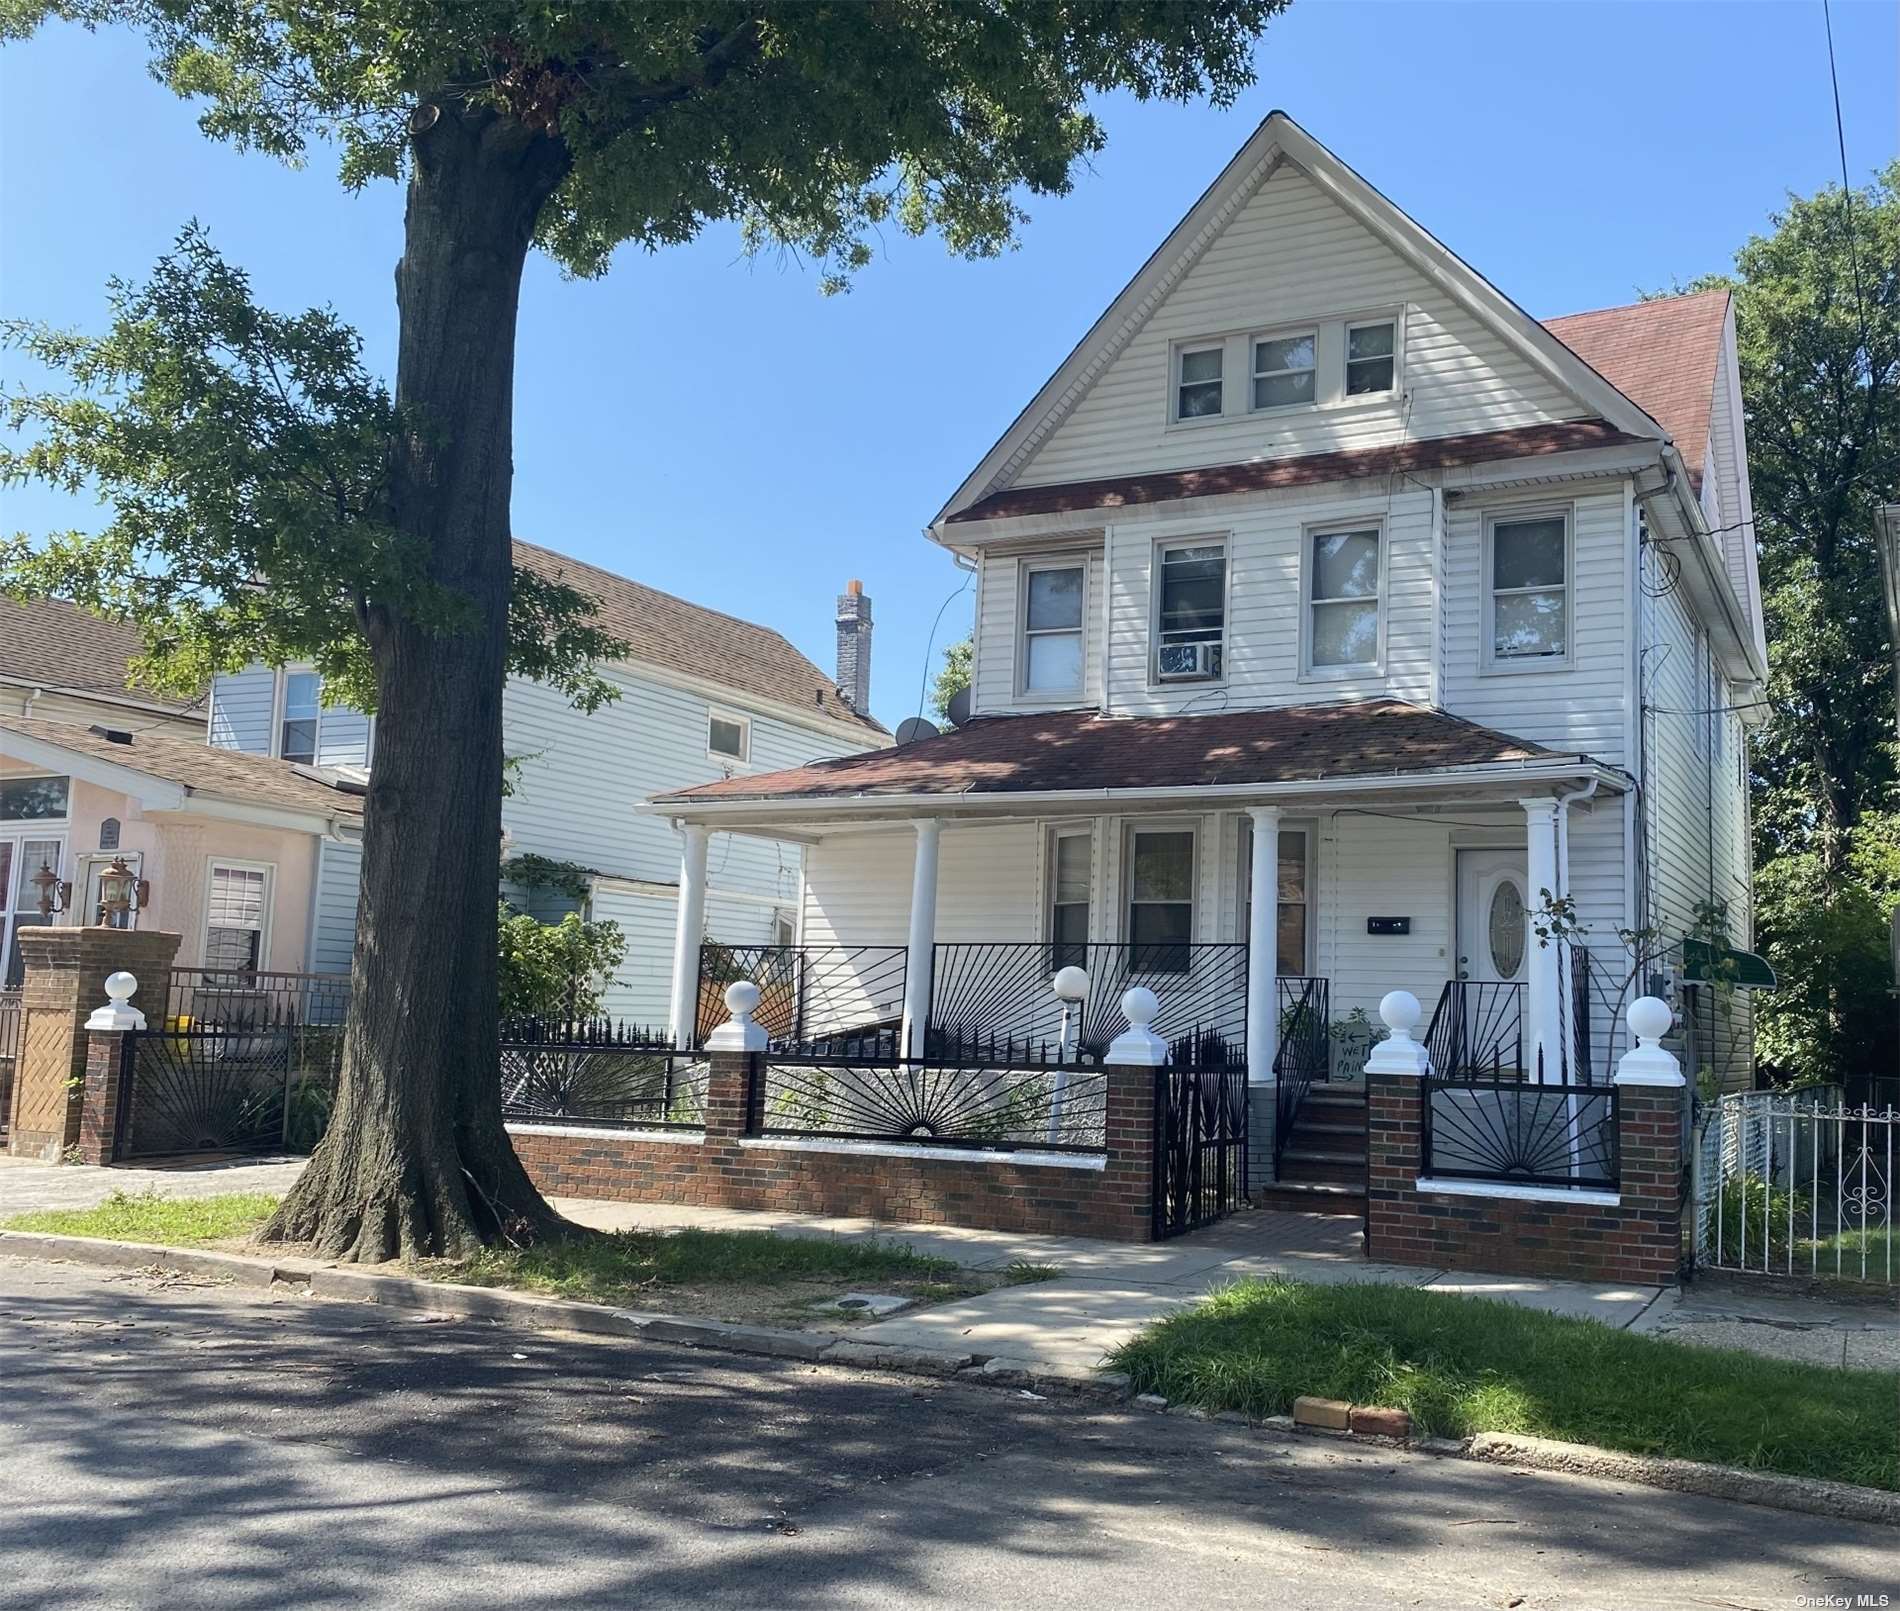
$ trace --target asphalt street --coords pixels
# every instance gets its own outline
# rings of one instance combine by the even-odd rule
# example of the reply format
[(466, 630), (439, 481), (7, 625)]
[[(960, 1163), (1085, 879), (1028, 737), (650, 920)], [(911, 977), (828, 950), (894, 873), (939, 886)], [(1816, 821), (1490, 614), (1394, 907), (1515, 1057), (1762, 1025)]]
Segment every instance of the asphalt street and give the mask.
[(78, 1611), (94, 1607), (902, 1607), (1417, 1606), (1790, 1607), (1828, 1595), (1900, 1594), (1900, 1540), (1892, 1530), (1564, 1476), (1530, 1473), (953, 1384), (612, 1340), (541, 1336), (191, 1281), (0, 1257), (0, 1606)]

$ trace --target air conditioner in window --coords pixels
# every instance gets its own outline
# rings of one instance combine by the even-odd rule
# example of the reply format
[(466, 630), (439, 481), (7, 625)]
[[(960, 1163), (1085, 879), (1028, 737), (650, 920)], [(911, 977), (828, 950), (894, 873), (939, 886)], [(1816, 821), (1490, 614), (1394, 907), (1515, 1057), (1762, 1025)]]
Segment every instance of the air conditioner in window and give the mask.
[(1221, 646), (1216, 641), (1162, 645), (1158, 654), (1158, 681), (1206, 680), (1219, 676), (1221, 668)]

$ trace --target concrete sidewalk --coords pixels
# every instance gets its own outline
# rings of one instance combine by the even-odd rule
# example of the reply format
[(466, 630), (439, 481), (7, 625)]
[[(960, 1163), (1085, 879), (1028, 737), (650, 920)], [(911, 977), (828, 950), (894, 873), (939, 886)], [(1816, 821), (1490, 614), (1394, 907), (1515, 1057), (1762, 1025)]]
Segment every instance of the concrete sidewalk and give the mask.
[(1054, 1280), (1012, 1287), (886, 1320), (851, 1333), (858, 1340), (987, 1354), (1032, 1371), (1079, 1372), (1098, 1366), (1109, 1351), (1154, 1321), (1243, 1276), (1278, 1275), (1309, 1282), (1354, 1281), (1398, 1284), (1512, 1302), (1627, 1328), (1656, 1303), (1663, 1289), (1482, 1276), (1365, 1261), (1359, 1218), (1246, 1210), (1193, 1235), (1154, 1245), (772, 1213), (559, 1199), (556, 1204), (568, 1218), (602, 1229), (698, 1227), (771, 1230), (781, 1234), (898, 1242), (976, 1270), (997, 1270), (1017, 1262), (1056, 1266), (1062, 1274)]

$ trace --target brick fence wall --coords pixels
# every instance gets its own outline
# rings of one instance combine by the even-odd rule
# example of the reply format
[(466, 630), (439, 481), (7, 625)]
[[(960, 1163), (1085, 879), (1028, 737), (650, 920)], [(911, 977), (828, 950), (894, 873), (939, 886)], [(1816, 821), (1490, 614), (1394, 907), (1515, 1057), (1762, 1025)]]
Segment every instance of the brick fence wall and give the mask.
[(1679, 1278), (1684, 1197), (1682, 1090), (1664, 1086), (1618, 1084), (1619, 1187), (1615, 1204), (1419, 1191), (1425, 1082), (1414, 1076), (1367, 1072), (1368, 1116), (1367, 1256), (1378, 1261), (1500, 1273), (1649, 1285), (1672, 1284)]
[(901, 1145), (745, 1136), (750, 1055), (712, 1052), (703, 1133), (646, 1134), (518, 1124), (509, 1126), (514, 1148), (539, 1188), (549, 1194), (757, 1209), (1143, 1241), (1152, 1237), (1153, 1185), (1154, 1069), (1108, 1068), (1106, 1075), (1106, 1151), (1100, 1167), (1084, 1167), (1084, 1154), (1071, 1163), (1019, 1162), (1013, 1154), (973, 1152), (956, 1158), (912, 1152)]

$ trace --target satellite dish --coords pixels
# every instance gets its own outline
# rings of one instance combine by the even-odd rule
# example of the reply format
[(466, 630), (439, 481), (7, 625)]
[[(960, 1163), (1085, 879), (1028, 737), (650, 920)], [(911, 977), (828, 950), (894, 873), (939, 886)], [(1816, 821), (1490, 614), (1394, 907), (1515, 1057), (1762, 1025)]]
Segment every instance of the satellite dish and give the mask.
[(968, 721), (970, 715), (971, 697), (969, 688), (964, 688), (953, 695), (947, 706), (945, 714), (950, 726), (954, 728), (960, 727)]
[(936, 725), (927, 719), (920, 716), (914, 716), (901, 721), (895, 733), (895, 743), (901, 746), (940, 735)]

